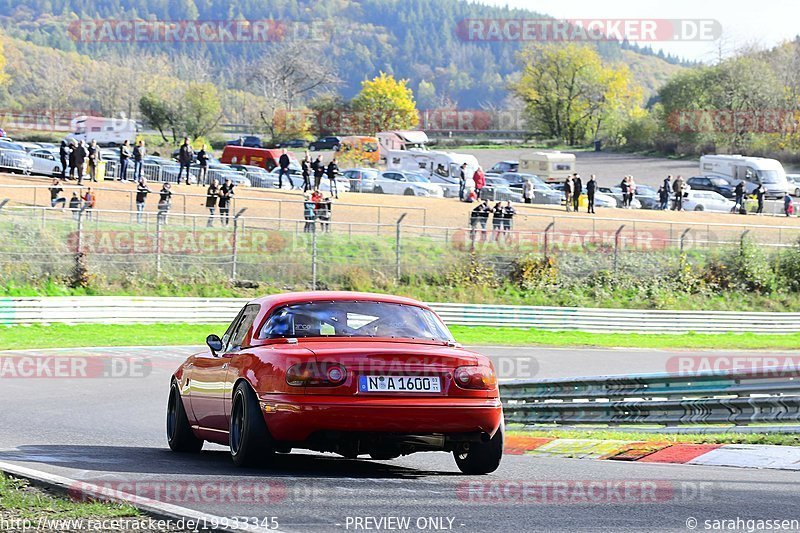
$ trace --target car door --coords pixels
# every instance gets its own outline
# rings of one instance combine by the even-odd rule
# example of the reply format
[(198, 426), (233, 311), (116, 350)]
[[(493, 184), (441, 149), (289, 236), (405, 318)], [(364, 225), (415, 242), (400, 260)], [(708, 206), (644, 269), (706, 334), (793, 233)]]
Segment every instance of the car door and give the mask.
[(386, 172), (382, 175), (381, 186), (386, 193), (391, 194), (397, 194), (400, 187), (400, 180), (402, 176), (400, 173), (394, 172)]
[(222, 401), (222, 408), (225, 419), (225, 429), (229, 427), (231, 407), (231, 403), (234, 385), (239, 377), (239, 372), (231, 367), (231, 363), (238, 357), (246, 355), (247, 347), (243, 348), (248, 337), (248, 333), (252, 327), (256, 318), (260, 311), (260, 305), (256, 304), (249, 304), (244, 309), (240, 320), (231, 334), (227, 339), (223, 339), (223, 350), (221, 358), (226, 360), (225, 369), (225, 382)]
[(230, 340), (234, 335), (245, 314), (246, 306), (240, 312), (230, 325), (222, 338), (223, 349), (218, 354), (213, 354), (210, 350), (202, 353), (195, 357), (191, 370), (190, 380), (187, 387), (191, 405), (197, 424), (202, 427), (222, 431), (227, 431), (227, 416), (225, 412), (224, 397), (227, 389), (226, 382), (227, 369), (230, 362), (230, 357), (224, 357)]

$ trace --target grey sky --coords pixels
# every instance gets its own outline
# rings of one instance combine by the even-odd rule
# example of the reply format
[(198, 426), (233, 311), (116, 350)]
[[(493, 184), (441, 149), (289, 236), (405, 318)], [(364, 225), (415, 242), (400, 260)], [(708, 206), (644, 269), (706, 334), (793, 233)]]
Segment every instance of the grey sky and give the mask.
[[(727, 55), (737, 48), (755, 43), (761, 46), (772, 46), (784, 40), (793, 39), (800, 31), (797, 21), (800, 14), (800, 2), (784, 0), (769, 0), (758, 2), (739, 0), (658, 0), (618, 0), (611, 2), (600, 2), (596, 0), (480, 0), (480, 3), (531, 9), (557, 18), (576, 19), (716, 19), (722, 26), (722, 49)], [(652, 42), (652, 47), (690, 59), (705, 61), (713, 61), (719, 56), (720, 42)]]

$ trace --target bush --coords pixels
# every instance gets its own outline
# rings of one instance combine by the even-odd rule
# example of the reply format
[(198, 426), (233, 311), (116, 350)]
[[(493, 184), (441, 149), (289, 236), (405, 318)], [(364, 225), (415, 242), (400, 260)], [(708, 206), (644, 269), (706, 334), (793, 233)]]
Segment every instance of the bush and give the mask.
[(500, 285), (500, 281), (492, 264), (483, 261), (474, 253), (469, 256), (467, 261), (455, 264), (445, 275), (445, 280), (446, 284), (452, 287), (488, 287), (495, 288)]
[(548, 286), (555, 286), (558, 282), (558, 271), (554, 259), (551, 257), (544, 258), (534, 256), (529, 254), (513, 261), (512, 265), (512, 269), (509, 276), (512, 282), (520, 288), (524, 290), (530, 290), (537, 289)]

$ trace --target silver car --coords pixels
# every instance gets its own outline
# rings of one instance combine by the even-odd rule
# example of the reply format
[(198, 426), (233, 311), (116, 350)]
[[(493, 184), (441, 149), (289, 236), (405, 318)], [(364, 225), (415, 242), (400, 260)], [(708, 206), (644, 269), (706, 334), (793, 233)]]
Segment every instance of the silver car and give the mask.
[(25, 174), (29, 174), (32, 172), (34, 164), (33, 158), (23, 150), (19, 150), (0, 147), (0, 168), (7, 169), (13, 172), (19, 172)]

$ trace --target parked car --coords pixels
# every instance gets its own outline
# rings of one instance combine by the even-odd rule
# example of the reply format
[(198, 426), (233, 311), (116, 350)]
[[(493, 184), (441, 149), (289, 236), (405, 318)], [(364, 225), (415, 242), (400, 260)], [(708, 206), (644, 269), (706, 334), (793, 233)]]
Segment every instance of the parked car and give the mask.
[(796, 197), (800, 197), (800, 174), (787, 174), (786, 177), (789, 184), (791, 188), (790, 194)]
[(519, 166), (519, 162), (515, 160), (508, 160), (506, 161), (501, 161), (493, 165), (490, 169), (485, 172), (486, 175), (496, 175), (500, 176), (508, 172), (512, 172), (514, 173), (518, 172)]
[[(623, 198), (622, 187), (599, 187), (595, 197), (597, 206), (597, 198), (600, 193), (614, 199), (616, 205), (611, 207), (615, 207), (622, 208), (624, 203)], [(639, 189), (646, 186), (635, 185), (637, 193), (635, 193), (631, 208), (636, 209), (640, 209), (643, 205), (638, 193)], [(649, 194), (646, 190), (645, 194)]]
[(349, 180), (349, 190), (352, 192), (373, 192), (374, 190), (375, 184), (379, 176), (379, 171), (372, 168), (355, 168), (342, 170), (341, 174)]
[(23, 150), (17, 150), (4, 147), (0, 147), (0, 168), (6, 169), (13, 172), (17, 172), (29, 175), (33, 168), (34, 164), (33, 158)]
[(443, 176), (435, 172), (433, 172), (430, 177), (430, 182), (439, 185), (442, 189), (445, 198), (457, 198), (460, 190), (460, 178), (451, 176)]
[(484, 199), (497, 202), (500, 201), (522, 202), (523, 198), (522, 193), (516, 189), (511, 189), (508, 182), (497, 176), (492, 176), (486, 175), (486, 185), (481, 191), (481, 199)]
[[(599, 190), (595, 194), (595, 207), (618, 207), (617, 198), (603, 192)], [(564, 183), (550, 183), (549, 185), (555, 190), (559, 191), (562, 195), (561, 204), (565, 205), (566, 197), (564, 191)], [(634, 199), (633, 208), (639, 208), (640, 206), (638, 200)], [(580, 196), (586, 197), (585, 189)]]
[(308, 147), (310, 151), (331, 150), (338, 151), (341, 145), (341, 139), (336, 136), (327, 136), (319, 138), (318, 140), (309, 143)]
[(256, 136), (245, 136), (226, 142), (226, 145), (241, 146), (249, 147), (254, 148), (261, 148), (265, 147), (260, 137)]
[(717, 176), (696, 176), (688, 179), (686, 183), (689, 185), (692, 190), (714, 191), (727, 198), (733, 198), (735, 195), (735, 186), (731, 184), (731, 182), (725, 178)]
[(291, 139), (289, 140), (283, 141), (276, 143), (277, 147), (282, 148), (304, 148), (308, 146), (308, 141), (301, 139)]
[(658, 209), (660, 206), (660, 201), (657, 190), (647, 185), (636, 185), (635, 199), (639, 201), (641, 205), (641, 209), (654, 210)]
[[(258, 166), (237, 164), (230, 164), (229, 167), (241, 174), (250, 182), (250, 186), (258, 188), (275, 188), (277, 181), (277, 173), (273, 174)], [(284, 183), (284, 188), (289, 189), (288, 183)]]
[(243, 467), (276, 463), (276, 452), (289, 453), (294, 448), (333, 452), (350, 459), (363, 455), (386, 461), (413, 452), (438, 451), (451, 452), (461, 473), (476, 475), (494, 472), (502, 461), (504, 432), (503, 417), (495, 371), (489, 358), (457, 345), (444, 323), (427, 305), (407, 298), (362, 293), (317, 291), (266, 296), (246, 304), (221, 338), (213, 333), (206, 338), (208, 348), (189, 357), (170, 378), (166, 431), (170, 450), (181, 453), (199, 453), (206, 441), (229, 447), (233, 464)]
[(714, 191), (698, 190), (689, 190), (684, 196), (682, 205), (684, 210), (691, 211), (731, 212), (734, 206), (734, 202), (724, 197), (720, 194)]
[(524, 186), (525, 181), (531, 181), (535, 184), (539, 183), (543, 184), (546, 183), (535, 174), (521, 173), (515, 171), (513, 172), (507, 172), (500, 175), (502, 179), (509, 183), (509, 187), (521, 190)]
[(51, 176), (61, 176), (61, 164), (58, 149), (41, 149), (31, 151), (28, 155), (32, 158), (33, 164), (31, 171), (32, 174)]
[(533, 184), (533, 195), (532, 202), (533, 204), (556, 205), (562, 204), (564, 199), (564, 193), (553, 188), (548, 184), (537, 178), (537, 180), (531, 180)]
[(381, 172), (375, 184), (374, 192), (378, 194), (395, 194), (415, 196), (444, 197), (444, 192), (441, 186), (437, 184), (431, 183), (428, 177), (420, 173), (393, 170)]

